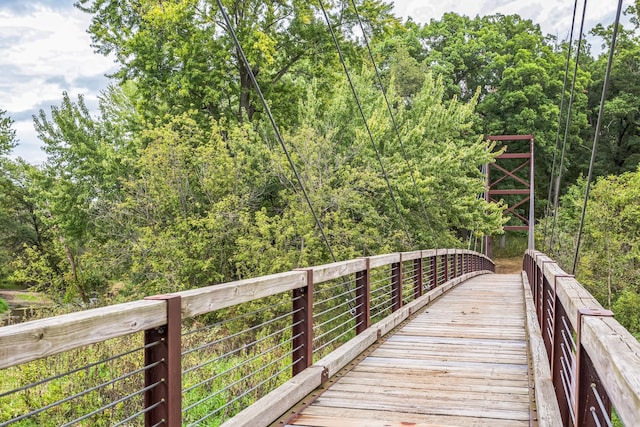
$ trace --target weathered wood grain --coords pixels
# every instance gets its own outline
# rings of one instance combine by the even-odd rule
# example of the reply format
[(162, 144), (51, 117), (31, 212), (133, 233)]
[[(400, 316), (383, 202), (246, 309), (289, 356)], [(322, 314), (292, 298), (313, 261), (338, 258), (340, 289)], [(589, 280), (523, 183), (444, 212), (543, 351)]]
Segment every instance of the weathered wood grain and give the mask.
[(307, 271), (291, 271), (257, 278), (238, 281), (180, 292), (176, 294), (182, 296), (182, 318), (187, 318), (258, 299), (303, 287), (307, 285)]
[(273, 422), (297, 403), (304, 398), (321, 384), (323, 368), (313, 366), (306, 369), (296, 376), (275, 390), (265, 396), (246, 409), (224, 423), (222, 427), (256, 427), (267, 426)]
[(144, 300), (88, 310), (50, 318), (32, 321), (0, 328), (0, 369), (12, 366), (109, 339), (127, 335), (166, 324), (167, 320), (165, 302)]
[(560, 412), (552, 380), (548, 358), (537, 318), (535, 305), (531, 291), (526, 279), (526, 275), (523, 273), (523, 285), (528, 335), (531, 363), (533, 369), (534, 389), (536, 405), (538, 425), (541, 427), (553, 427), (562, 425), (562, 420), (560, 416)]
[[(582, 333), (581, 344), (589, 356), (618, 414), (625, 425), (640, 425), (640, 343), (623, 327), (614, 318), (585, 316), (582, 320)], [(555, 276), (566, 276), (566, 273), (549, 258), (539, 252), (530, 250), (526, 252), (535, 259), (538, 267), (544, 267), (544, 276), (551, 285), (557, 280), (557, 298), (564, 308), (572, 326), (576, 331), (578, 320), (578, 310), (582, 308), (603, 309), (596, 299), (573, 278)]]
[(330, 280), (350, 275), (366, 269), (366, 260), (363, 258), (359, 259), (333, 263), (320, 266), (312, 267), (313, 273), (313, 279), (314, 283), (321, 283)]
[[(290, 425), (306, 426), (311, 425), (399, 425), (403, 422), (430, 425), (528, 425), (531, 410), (522, 282), (519, 275), (507, 276), (481, 275), (459, 285), (442, 295), (396, 332), (327, 390)], [(377, 325), (384, 333), (410, 313), (397, 313)]]

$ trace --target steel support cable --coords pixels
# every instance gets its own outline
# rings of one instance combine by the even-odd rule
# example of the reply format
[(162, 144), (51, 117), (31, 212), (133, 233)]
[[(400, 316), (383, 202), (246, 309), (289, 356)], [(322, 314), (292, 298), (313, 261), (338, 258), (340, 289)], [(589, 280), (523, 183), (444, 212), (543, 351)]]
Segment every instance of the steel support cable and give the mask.
[(609, 82), (619, 24), (622, 6), (622, 0), (619, 0), (618, 3), (612, 36), (607, 65), (603, 85), (597, 121), (590, 161), (582, 209), (577, 238), (573, 262), (572, 275), (576, 273), (578, 259), (585, 217), (590, 189), (595, 158), (602, 122), (604, 107), (606, 101)]
[(547, 236), (549, 209), (552, 202), (553, 186), (555, 185), (554, 180), (557, 154), (560, 135), (560, 131), (562, 122), (562, 114), (564, 107), (564, 102), (570, 63), (572, 48), (575, 20), (577, 12), (577, 8), (578, 0), (575, 0), (570, 34), (566, 58), (565, 71), (563, 80), (563, 84), (561, 100), (558, 118), (557, 132), (556, 134), (551, 173), (550, 175), (548, 195), (546, 210), (547, 216), (546, 214), (543, 239), (546, 244)]
[(350, 87), (366, 129), (369, 139), (374, 150), (388, 188), (389, 193), (398, 215), (404, 231), (407, 237), (410, 243), (412, 240), (407, 228), (402, 214), (396, 199), (385, 168), (384, 167), (380, 153), (376, 145), (361, 104), (349, 72), (343, 55), (328, 15), (324, 6), (323, 0), (319, 0), (319, 4), (322, 10), (326, 22), (330, 32)]
[[(354, 9), (356, 17), (363, 35), (363, 38), (380, 87), (387, 109), (405, 161), (412, 181), (413, 186), (420, 203), (426, 223), (433, 235), (434, 234), (434, 230), (429, 219), (424, 201), (419, 191), (414, 175), (414, 168), (411, 163), (408, 156), (400, 133), (396, 122), (395, 117), (387, 96), (385, 87), (383, 83), (372, 51), (358, 9), (354, 0), (350, 0)], [(435, 237), (432, 237), (436, 249)]]
[(290, 166), (293, 172), (311, 212), (317, 226), (334, 262), (338, 261), (327, 238), (324, 231), (324, 227), (319, 218), (313, 206), (309, 197), (286, 146), (283, 138), (272, 114), (268, 104), (265, 99), (242, 47), (231, 24), (230, 19), (220, 0), (215, 0), (222, 14), (226, 25), (236, 47), (241, 57), (241, 59), (248, 72), (252, 84), (263, 106), (278, 140), (286, 156)]
[(554, 216), (550, 237), (549, 252), (552, 250), (555, 230), (557, 222), (557, 213), (559, 197), (559, 191), (562, 178), (562, 173), (565, 155), (566, 151), (566, 147), (571, 119), (571, 113), (575, 90), (575, 86), (579, 64), (580, 56), (582, 49), (582, 38), (587, 6), (587, 0), (584, 0), (584, 2), (579, 33), (578, 44), (576, 51), (576, 56), (569, 100), (567, 110), (567, 114), (561, 155), (557, 181), (557, 190), (554, 196), (554, 212), (557, 212)]

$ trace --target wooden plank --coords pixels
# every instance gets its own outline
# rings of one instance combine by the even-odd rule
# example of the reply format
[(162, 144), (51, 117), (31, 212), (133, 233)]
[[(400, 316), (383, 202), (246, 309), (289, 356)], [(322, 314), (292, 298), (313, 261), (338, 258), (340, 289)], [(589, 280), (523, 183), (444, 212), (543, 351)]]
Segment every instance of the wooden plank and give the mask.
[(262, 398), (235, 416), (225, 422), (222, 427), (256, 427), (267, 426), (277, 419), (321, 384), (323, 369), (320, 367), (312, 367), (306, 369), (296, 376)]
[[(640, 425), (640, 369), (640, 343), (624, 328), (613, 318), (587, 317), (583, 318), (582, 333), (582, 344), (592, 361), (614, 406), (625, 425)], [(538, 266), (544, 266), (544, 276), (551, 285), (557, 279), (557, 297), (565, 310), (573, 329), (577, 329), (578, 310), (582, 308), (602, 309), (601, 305), (574, 278), (556, 277), (567, 274), (549, 258), (539, 252), (530, 250), (526, 252), (536, 260)]]
[(529, 417), (528, 404), (525, 408), (520, 407), (504, 408), (495, 408), (491, 406), (494, 402), (484, 402), (472, 407), (467, 402), (461, 401), (455, 405), (450, 407), (446, 405), (444, 401), (433, 401), (426, 398), (418, 399), (406, 399), (399, 401), (390, 403), (384, 399), (374, 401), (371, 396), (364, 395), (352, 396), (345, 396), (345, 398), (327, 398), (323, 395), (315, 402), (319, 405), (335, 408), (347, 407), (357, 409), (364, 409), (382, 411), (387, 411), (408, 412), (422, 414), (445, 415), (476, 417), (480, 415), (485, 417), (498, 419), (528, 421)]
[(370, 267), (371, 269), (399, 262), (400, 260), (400, 253), (391, 253), (393, 254), (388, 254), (369, 257)]
[[(524, 421), (503, 420), (487, 418), (478, 418), (454, 416), (448, 416), (425, 414), (414, 414), (401, 412), (387, 411), (372, 411), (357, 409), (334, 408), (318, 407), (312, 406), (305, 411), (305, 415), (307, 414), (315, 420), (334, 417), (339, 422), (335, 422), (325, 425), (332, 426), (343, 425), (341, 421), (356, 423), (360, 420), (365, 420), (365, 424), (353, 424), (355, 426), (377, 426), (376, 422), (384, 422), (389, 423), (382, 425), (398, 426), (413, 426), (411, 425), (421, 426), (426, 425), (431, 427), (443, 425), (449, 427), (453, 426), (466, 427), (528, 427), (530, 422)], [(305, 418), (301, 417), (293, 423), (296, 425), (304, 425)], [(306, 424), (323, 426), (325, 424)], [(343, 424), (349, 427), (351, 424)], [(373, 424), (366, 424), (368, 422)]]
[(307, 271), (292, 271), (288, 272), (238, 281), (185, 291), (176, 294), (182, 296), (182, 312), (183, 318), (187, 318), (258, 299), (307, 286)]
[(501, 394), (522, 395), (528, 396), (528, 381), (522, 381), (488, 380), (484, 378), (471, 378), (459, 377), (457, 378), (432, 376), (426, 376), (422, 378), (412, 378), (411, 382), (406, 381), (404, 377), (398, 377), (397, 375), (383, 374), (377, 375), (371, 372), (367, 376), (347, 374), (340, 379), (340, 384), (336, 384), (334, 387), (344, 384), (354, 384), (362, 386), (371, 386), (381, 388), (405, 388), (409, 390), (420, 390), (421, 392), (428, 391), (432, 394), (436, 394), (441, 391), (495, 393)]
[(330, 280), (354, 274), (360, 271), (366, 270), (366, 259), (364, 258), (359, 259), (329, 264), (314, 267), (310, 267), (313, 271), (313, 280), (314, 284), (321, 283)]
[(472, 406), (477, 402), (483, 402), (482, 406), (487, 401), (496, 401), (495, 408), (502, 404), (509, 409), (512, 402), (524, 404), (528, 409), (530, 401), (526, 388), (520, 388), (520, 393), (499, 392), (494, 388), (487, 388), (483, 389), (477, 388), (466, 388), (458, 389), (454, 387), (437, 389), (433, 388), (418, 388), (403, 386), (392, 387), (388, 384), (362, 384), (358, 382), (354, 383), (339, 381), (330, 388), (323, 396), (328, 397), (335, 397), (338, 393), (342, 395), (352, 394), (356, 397), (360, 394), (371, 395), (382, 395), (381, 399), (385, 399), (389, 401), (412, 399), (424, 400), (425, 396), (430, 401), (436, 400), (447, 401), (457, 401), (466, 402)]
[(523, 279), (523, 286), (529, 345), (534, 382), (534, 387), (538, 424), (541, 427), (553, 427), (562, 425), (562, 421), (558, 404), (551, 376), (550, 368), (544, 342), (541, 333), (537, 317), (535, 304), (525, 276)]
[[(482, 275), (453, 289), (404, 326), (322, 394), (292, 425), (305, 425), (304, 422), (323, 422), (329, 425), (377, 425), (370, 420), (383, 420), (388, 425), (406, 420), (400, 414), (438, 417), (443, 425), (453, 425), (445, 420), (458, 419), (464, 425), (473, 425), (478, 419), (490, 420), (485, 425), (500, 425), (493, 420), (503, 420), (503, 425), (528, 425), (530, 414), (530, 401), (522, 283), (518, 274), (509, 277)], [(385, 331), (405, 317), (404, 313), (394, 315), (381, 330)], [(399, 418), (379, 418), (379, 414), (397, 413)], [(338, 415), (337, 410), (349, 411)], [(307, 415), (317, 417), (304, 420)]]
[(408, 261), (412, 260), (419, 259), (422, 257), (422, 251), (418, 250), (419, 251), (404, 252), (400, 253), (402, 254), (402, 261)]
[(584, 317), (582, 328), (582, 342), (593, 363), (617, 413), (626, 426), (640, 426), (640, 343), (624, 328), (613, 318)]
[(330, 376), (334, 375), (364, 351), (374, 343), (375, 343), (378, 337), (378, 332), (375, 327), (371, 327), (366, 330), (314, 364), (314, 366), (319, 366), (325, 368)]
[(0, 328), (0, 369), (12, 366), (91, 344), (161, 326), (167, 322), (165, 301), (157, 301), (143, 300), (83, 311), (40, 320), (36, 320)]

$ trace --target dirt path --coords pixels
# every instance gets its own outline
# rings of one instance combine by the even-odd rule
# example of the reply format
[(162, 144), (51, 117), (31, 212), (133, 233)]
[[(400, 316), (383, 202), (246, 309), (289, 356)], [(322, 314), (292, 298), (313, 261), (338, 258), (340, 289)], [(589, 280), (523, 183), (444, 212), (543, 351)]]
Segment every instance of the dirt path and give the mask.
[(38, 306), (44, 306), (52, 303), (47, 297), (42, 294), (34, 292), (11, 290), (0, 290), (0, 298), (3, 298), (11, 308)]
[(522, 264), (523, 260), (522, 257), (515, 257), (511, 258), (498, 258), (494, 260), (496, 267), (496, 273), (501, 274), (507, 274), (518, 273), (522, 271)]

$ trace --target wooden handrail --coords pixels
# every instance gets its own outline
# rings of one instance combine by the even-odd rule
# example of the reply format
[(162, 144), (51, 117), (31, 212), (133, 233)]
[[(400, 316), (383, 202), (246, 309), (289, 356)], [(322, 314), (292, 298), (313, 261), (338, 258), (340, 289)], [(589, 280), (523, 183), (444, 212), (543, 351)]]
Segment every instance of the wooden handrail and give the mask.
[[(591, 406), (598, 413), (600, 405), (595, 397), (593, 389), (597, 390), (604, 407), (610, 412), (609, 401), (613, 404), (618, 415), (625, 425), (632, 426), (640, 425), (640, 343), (598, 303), (596, 299), (571, 276), (567, 274), (550, 258), (538, 251), (528, 250), (525, 255), (524, 266), (536, 305), (538, 318), (542, 329), (564, 425), (590, 426), (594, 424)], [(576, 341), (573, 361), (560, 361), (562, 351), (566, 354), (567, 348), (562, 349), (561, 335), (564, 327), (564, 335), (574, 336)], [(563, 365), (571, 364), (571, 383), (573, 399), (566, 399), (562, 381), (562, 374), (566, 379), (569, 373), (561, 371)], [(566, 331), (561, 318), (565, 319), (572, 330)]]
[[(143, 366), (153, 366), (153, 370), (145, 378), (145, 405), (155, 407), (144, 415), (150, 419), (170, 419), (169, 425), (180, 425), (179, 401), (165, 396), (181, 393), (180, 382), (174, 375), (179, 372), (181, 339), (178, 325), (186, 319), (272, 296), (292, 294), (294, 319), (293, 374), (300, 374), (312, 366), (314, 324), (313, 312), (314, 286), (332, 280), (344, 278), (362, 288), (353, 290), (357, 305), (351, 314), (357, 321), (355, 342), (365, 343), (390, 330), (421, 304), (425, 304), (460, 281), (466, 273), (477, 274), (494, 270), (495, 266), (487, 256), (466, 250), (440, 249), (387, 254), (316, 266), (298, 270), (216, 285), (165, 295), (153, 296), (142, 300), (32, 321), (0, 328), (0, 370), (111, 339), (144, 332), (146, 343), (161, 343), (161, 347), (145, 348), (147, 362)], [(369, 271), (387, 266), (397, 273), (390, 278), (394, 294), (394, 303), (390, 307), (395, 313), (370, 327), (370, 290), (368, 286)], [(326, 361), (327, 372), (333, 372), (354, 351), (344, 348)], [(402, 265), (414, 272), (414, 284), (403, 302)], [(421, 297), (423, 274), (430, 274), (424, 279), (429, 291)], [(437, 275), (444, 275), (446, 286), (438, 280)], [(151, 390), (153, 384), (161, 384), (161, 388)], [(435, 262), (438, 257), (443, 263)]]

